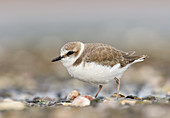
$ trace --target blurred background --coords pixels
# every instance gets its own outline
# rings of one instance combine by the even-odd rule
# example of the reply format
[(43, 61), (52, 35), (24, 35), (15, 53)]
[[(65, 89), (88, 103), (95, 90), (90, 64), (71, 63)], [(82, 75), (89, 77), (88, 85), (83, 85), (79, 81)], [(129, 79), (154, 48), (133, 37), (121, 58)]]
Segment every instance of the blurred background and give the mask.
[[(132, 0), (92, 0), (80, 1), (52, 0), (0, 0), (0, 97), (11, 97), (17, 99), (22, 99), (29, 98), (33, 96), (50, 96), (48, 97), (64, 96), (74, 89), (78, 90), (83, 94), (89, 94), (94, 95), (97, 90), (97, 86), (84, 83), (75, 79), (71, 78), (66, 69), (60, 62), (55, 63), (51, 63), (51, 59), (59, 55), (60, 48), (66, 43), (72, 41), (81, 41), (85, 43), (93, 43), (95, 42), (109, 44), (119, 49), (126, 51), (136, 50), (136, 54), (146, 54), (150, 56), (146, 61), (133, 65), (124, 75), (121, 80), (121, 93), (128, 95), (135, 95), (142, 97), (150, 95), (154, 95), (162, 97), (170, 95), (170, 46), (170, 1), (166, 0), (144, 0), (140, 1)], [(109, 96), (116, 91), (115, 81), (105, 86), (100, 94), (102, 96)]]

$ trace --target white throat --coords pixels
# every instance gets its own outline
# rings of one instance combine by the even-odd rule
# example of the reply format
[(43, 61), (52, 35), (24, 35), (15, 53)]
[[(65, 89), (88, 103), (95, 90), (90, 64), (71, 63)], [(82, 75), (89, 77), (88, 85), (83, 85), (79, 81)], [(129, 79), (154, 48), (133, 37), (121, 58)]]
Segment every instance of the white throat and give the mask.
[(65, 67), (69, 67), (72, 66), (73, 63), (80, 57), (84, 50), (84, 45), (85, 44), (81, 43), (81, 46), (79, 54), (75, 57), (67, 57), (62, 59), (61, 61)]

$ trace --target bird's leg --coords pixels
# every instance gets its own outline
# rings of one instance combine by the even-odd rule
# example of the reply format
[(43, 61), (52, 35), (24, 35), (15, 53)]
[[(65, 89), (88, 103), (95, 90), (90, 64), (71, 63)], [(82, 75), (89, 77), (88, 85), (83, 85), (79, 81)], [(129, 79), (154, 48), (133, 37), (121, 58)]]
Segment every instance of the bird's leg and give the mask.
[(117, 94), (116, 99), (118, 100), (119, 99), (119, 95), (120, 83), (120, 79), (119, 79), (115, 77), (115, 78), (117, 85)]
[(99, 85), (99, 88), (95, 96), (95, 99), (97, 97), (103, 86), (101, 85)]

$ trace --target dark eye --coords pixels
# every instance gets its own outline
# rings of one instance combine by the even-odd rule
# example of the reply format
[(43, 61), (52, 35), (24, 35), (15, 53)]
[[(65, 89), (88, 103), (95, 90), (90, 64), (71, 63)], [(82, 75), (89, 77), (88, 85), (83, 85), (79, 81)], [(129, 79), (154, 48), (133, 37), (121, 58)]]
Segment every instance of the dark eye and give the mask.
[(69, 51), (67, 54), (67, 56), (71, 55), (76, 52), (73, 51)]

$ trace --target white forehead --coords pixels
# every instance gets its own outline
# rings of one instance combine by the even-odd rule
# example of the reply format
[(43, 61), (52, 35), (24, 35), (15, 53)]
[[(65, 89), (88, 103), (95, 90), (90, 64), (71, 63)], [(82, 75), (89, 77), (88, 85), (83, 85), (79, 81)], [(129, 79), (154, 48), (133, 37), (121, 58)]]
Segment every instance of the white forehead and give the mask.
[(64, 49), (66, 48), (61, 48), (60, 53), (61, 56), (65, 55), (67, 52), (68, 54), (68, 50)]

